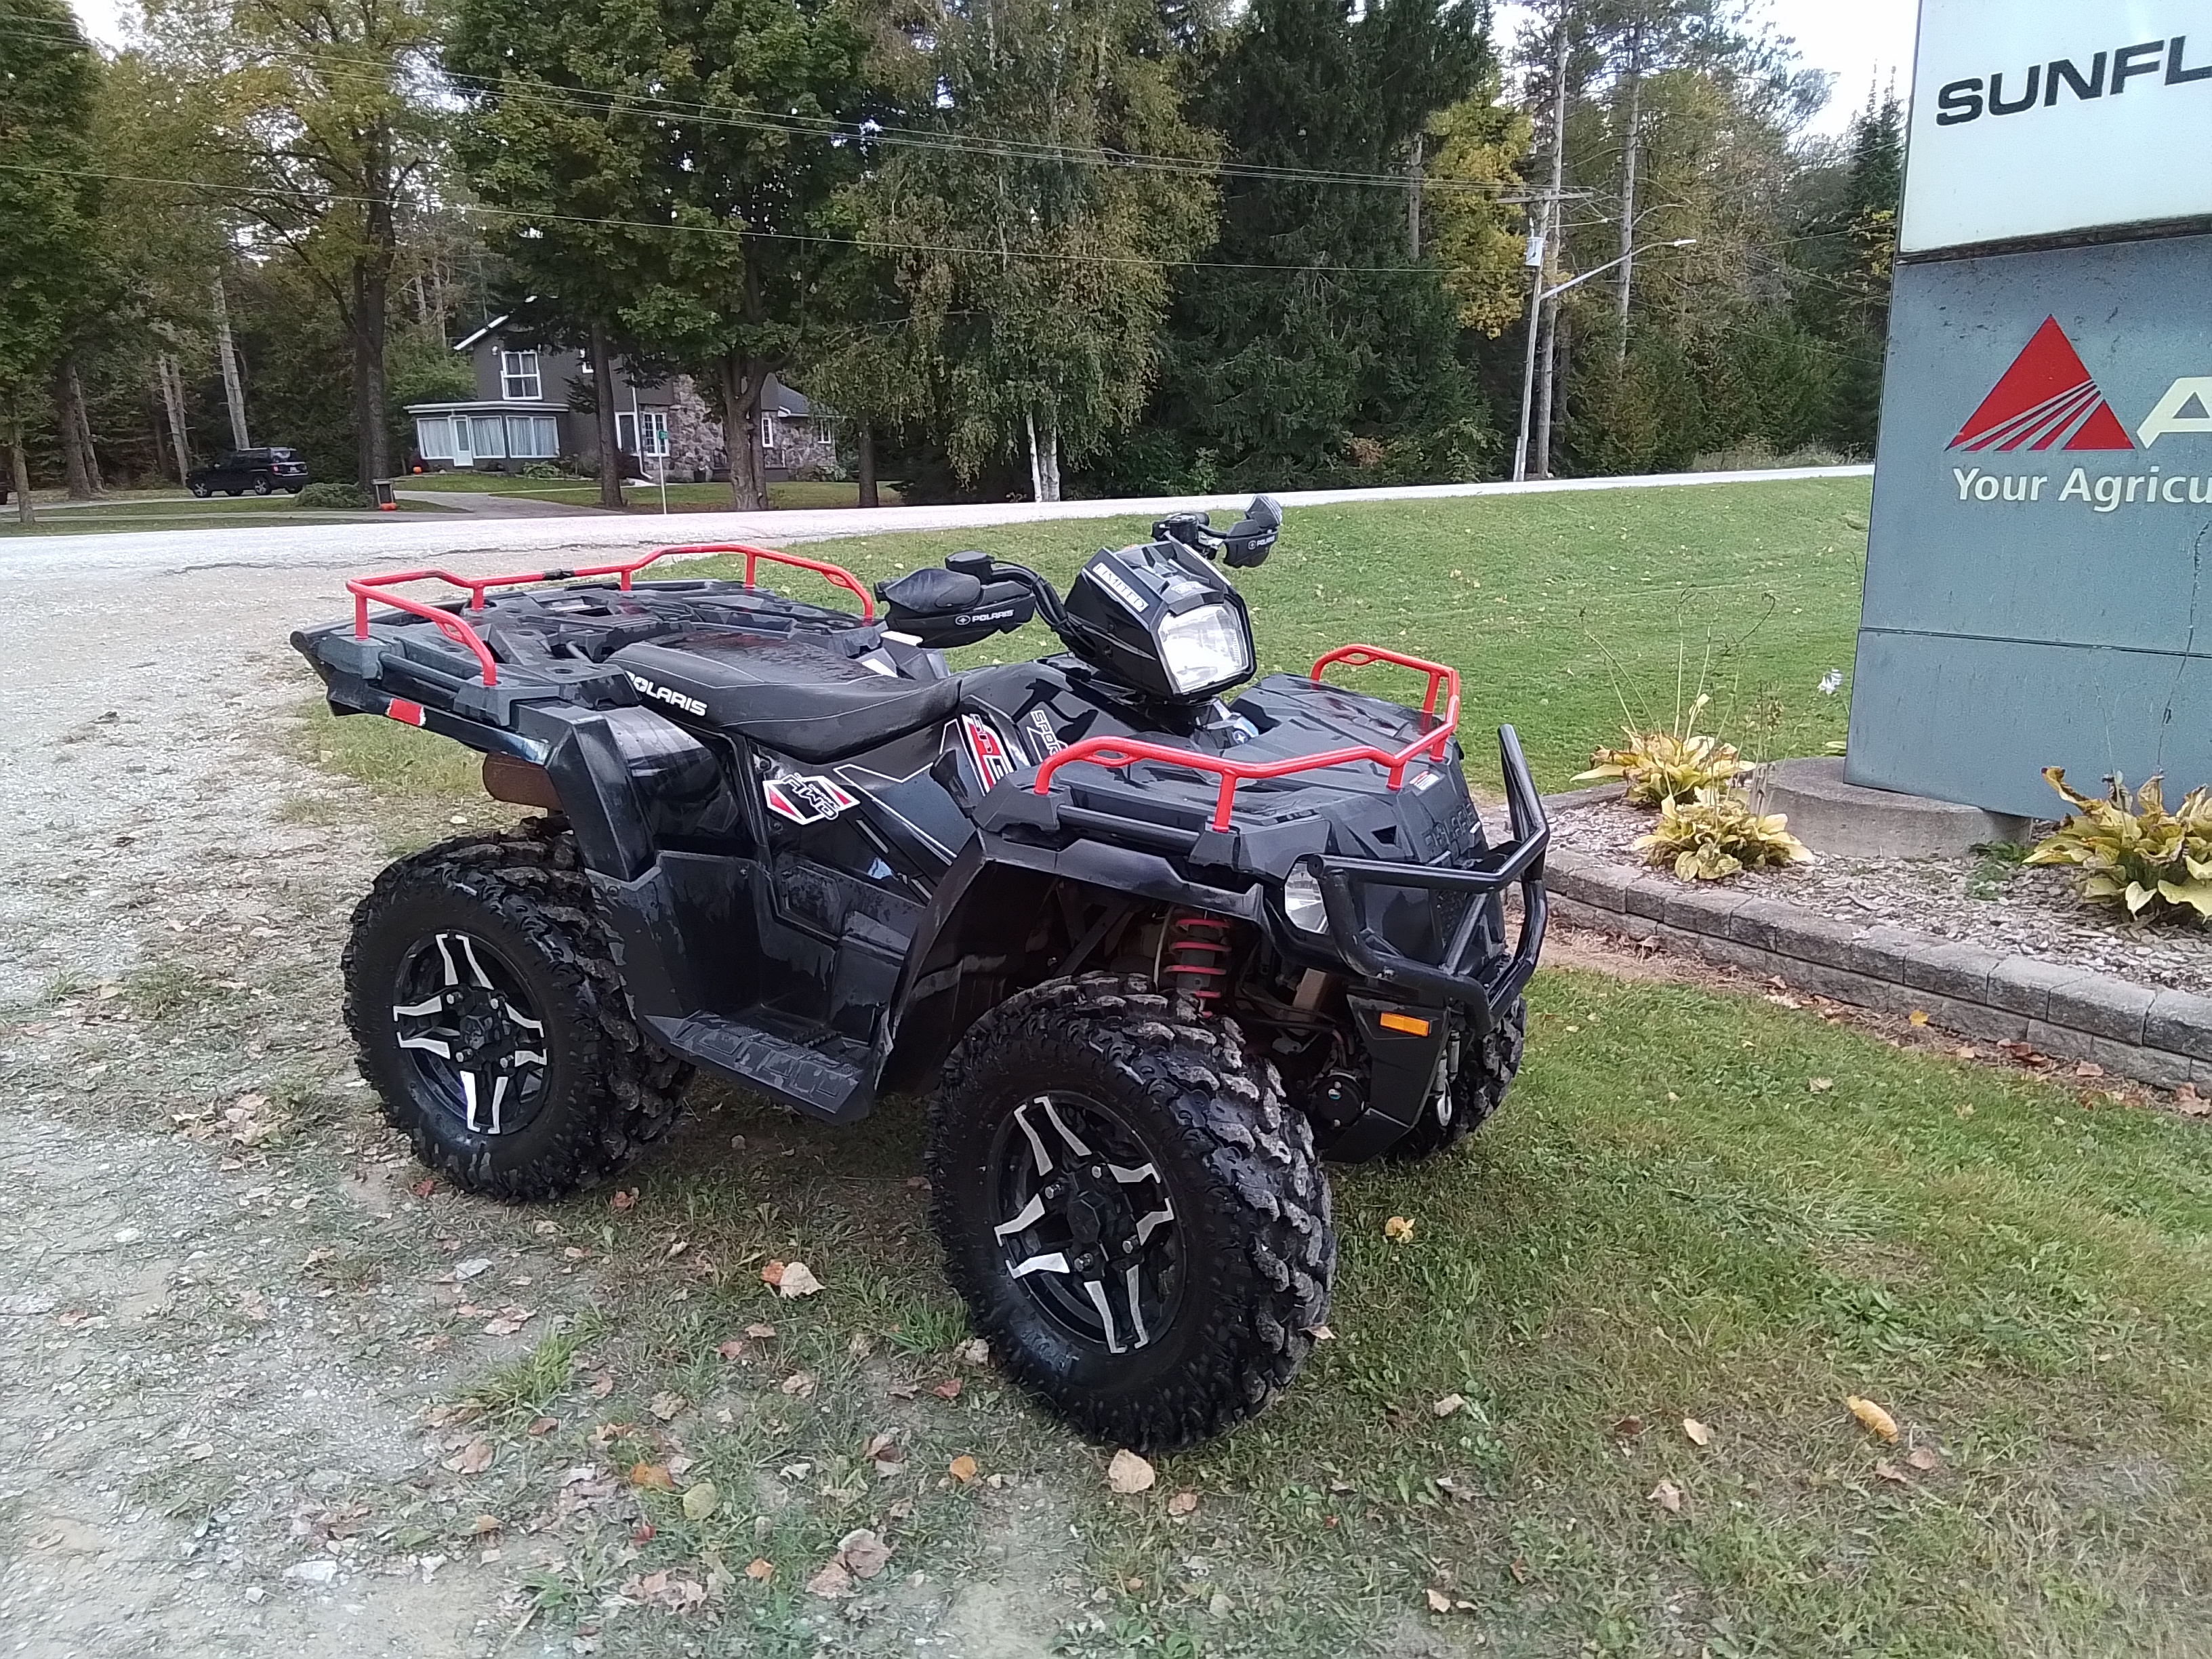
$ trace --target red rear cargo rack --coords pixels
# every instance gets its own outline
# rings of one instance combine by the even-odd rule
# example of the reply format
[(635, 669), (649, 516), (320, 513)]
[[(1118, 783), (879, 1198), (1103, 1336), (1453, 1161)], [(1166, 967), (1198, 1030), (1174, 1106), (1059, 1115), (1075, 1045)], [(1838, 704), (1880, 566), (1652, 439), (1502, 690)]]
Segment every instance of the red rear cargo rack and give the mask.
[(859, 579), (840, 567), (770, 549), (738, 544), (663, 546), (629, 562), (600, 566), (484, 576), (463, 576), (434, 568), (349, 579), (345, 586), (355, 600), (355, 638), (369, 637), (369, 605), (372, 600), (431, 622), (446, 637), (471, 652), (480, 665), (482, 684), (489, 688), (497, 684), (497, 662), (475, 629), (453, 611), (386, 591), (392, 586), (422, 580), (439, 580), (468, 592), (467, 611), (482, 611), (487, 591), (494, 588), (616, 575), (623, 590), (630, 589), (635, 572), (672, 554), (742, 554), (744, 557), (744, 586), (754, 586), (757, 562), (763, 559), (813, 572), (861, 599), (863, 623), (873, 620), (874, 601)]
[(1439, 692), (1445, 692), (1443, 713), (1437, 727), (1395, 752), (1365, 744), (1267, 763), (1250, 763), (1135, 738), (1106, 736), (1083, 739), (1053, 754), (1039, 768), (1031, 789), (1038, 795), (1048, 793), (1051, 777), (1066, 764), (1081, 762), (1118, 769), (1139, 760), (1163, 762), (1214, 775), (1219, 781), (1210, 828), (1221, 832), (1231, 828), (1236, 788), (1241, 781), (1279, 777), (1358, 762), (1370, 762), (1384, 768), (1389, 789), (1401, 788), (1407, 765), (1425, 750), (1431, 759), (1441, 761), (1458, 720), (1461, 700), (1458, 674), (1450, 667), (1368, 645), (1349, 645), (1324, 654), (1311, 668), (1311, 680), (1319, 684), (1328, 666), (1341, 662), (1358, 665), (1381, 661), (1406, 666), (1427, 673), (1430, 685), (1422, 714), (1437, 719)]

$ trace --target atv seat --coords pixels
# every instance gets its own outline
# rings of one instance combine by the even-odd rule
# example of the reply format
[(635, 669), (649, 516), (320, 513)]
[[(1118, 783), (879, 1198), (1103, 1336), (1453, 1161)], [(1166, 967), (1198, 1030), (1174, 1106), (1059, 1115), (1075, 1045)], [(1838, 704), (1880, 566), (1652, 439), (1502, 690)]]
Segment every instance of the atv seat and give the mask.
[(957, 679), (918, 682), (886, 676), (842, 655), (835, 646), (753, 633), (701, 630), (623, 647), (607, 659), (647, 684), (638, 688), (648, 704), (697, 714), (780, 753), (809, 763), (832, 762), (952, 717), (960, 695)]

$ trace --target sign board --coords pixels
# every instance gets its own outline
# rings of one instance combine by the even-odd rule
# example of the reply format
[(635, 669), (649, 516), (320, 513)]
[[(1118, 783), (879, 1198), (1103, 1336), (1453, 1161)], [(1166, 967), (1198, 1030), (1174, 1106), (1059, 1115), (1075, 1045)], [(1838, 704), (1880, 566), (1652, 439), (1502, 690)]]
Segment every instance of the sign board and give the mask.
[(2212, 234), (1905, 263), (1897, 270), (1846, 775), (1852, 781), (2041, 817), (2058, 810), (2039, 769), (2063, 764), (2079, 787), (2117, 770), (2136, 783), (2160, 771), (2179, 790), (2212, 780)]
[(1923, 0), (1914, 81), (1900, 252), (1907, 254), (2212, 215), (2212, 0)]

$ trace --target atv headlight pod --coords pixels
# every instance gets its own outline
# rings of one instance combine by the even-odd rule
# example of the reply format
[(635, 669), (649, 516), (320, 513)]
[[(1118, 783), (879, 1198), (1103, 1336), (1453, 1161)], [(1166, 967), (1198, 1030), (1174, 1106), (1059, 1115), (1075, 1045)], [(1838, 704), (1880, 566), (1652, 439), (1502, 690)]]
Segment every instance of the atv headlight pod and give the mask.
[(1322, 933), (1328, 930), (1327, 909), (1320, 882), (1312, 865), (1302, 862), (1293, 866), (1284, 881), (1283, 902), (1285, 915), (1292, 926), (1308, 933)]
[(1249, 633), (1237, 610), (1227, 605), (1209, 604), (1159, 619), (1155, 634), (1161, 659), (1170, 681), (1179, 694), (1190, 695), (1242, 680), (1252, 669)]

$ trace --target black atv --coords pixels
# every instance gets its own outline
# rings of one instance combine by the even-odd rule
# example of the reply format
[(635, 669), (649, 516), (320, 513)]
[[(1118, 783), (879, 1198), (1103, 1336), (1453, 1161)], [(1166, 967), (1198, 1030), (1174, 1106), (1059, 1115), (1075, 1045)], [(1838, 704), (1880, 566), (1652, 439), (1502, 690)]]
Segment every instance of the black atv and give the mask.
[[(1162, 520), (1150, 543), (1093, 556), (1064, 596), (1028, 568), (965, 552), (868, 592), (838, 567), (750, 546), (670, 549), (606, 568), (477, 579), (418, 570), (354, 580), (354, 618), (295, 635), (338, 713), (380, 713), (481, 750), (489, 793), (545, 811), (518, 832), (452, 840), (387, 868), (357, 910), (344, 963), (348, 1019), (365, 1074), (427, 1164), (468, 1188), (508, 1200), (555, 1196), (623, 1167), (666, 1129), (696, 1068), (830, 1122), (857, 1121), (881, 1093), (934, 1085), (927, 1165), (949, 1274), (1006, 1369), (1082, 1431), (1119, 1444), (1166, 1448), (1216, 1433), (1261, 1408), (1292, 1376), (1323, 1316), (1335, 1255), (1328, 1188), (1316, 1158), (1424, 1158), (1453, 1144), (1497, 1107), (1521, 1057), (1522, 1000), (1544, 936), (1546, 822), (1512, 729), (1499, 733), (1514, 840), (1490, 845), (1461, 772), (1455, 671), (1363, 645), (1222, 699), (1255, 672), (1247, 607), (1212, 562), (1256, 566), (1275, 542), (1280, 513), (1265, 497), (1226, 532), (1194, 514)], [(941, 654), (1036, 619), (1066, 647), (1037, 661), (951, 672)], [(1378, 662), (1405, 664), (1429, 680), (1419, 712), (1323, 683), (1327, 669)], [(781, 599), (754, 583), (763, 562), (816, 573), (853, 596), (859, 613)], [(671, 552), (741, 555), (744, 580), (637, 580), (637, 570)], [(434, 579), (465, 594), (434, 606), (394, 590)], [(1504, 894), (1519, 885), (1518, 942), (1508, 949)]]

